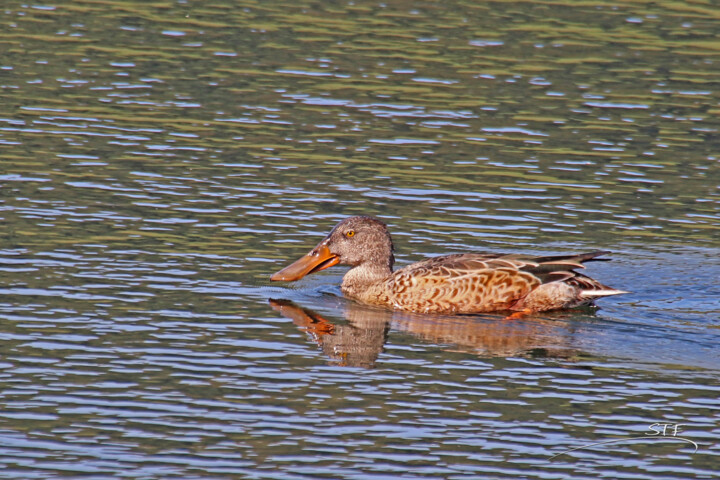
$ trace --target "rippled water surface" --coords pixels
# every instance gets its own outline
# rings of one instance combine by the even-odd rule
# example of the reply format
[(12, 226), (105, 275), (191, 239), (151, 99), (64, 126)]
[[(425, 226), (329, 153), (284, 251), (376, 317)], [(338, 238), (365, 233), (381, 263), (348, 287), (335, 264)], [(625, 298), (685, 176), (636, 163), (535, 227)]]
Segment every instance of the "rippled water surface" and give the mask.
[[(31, 3), (9, 0), (0, 9), (0, 225), (0, 478), (169, 479), (223, 478), (282, 479), (494, 478), (573, 479), (717, 478), (720, 452), (720, 186), (718, 82), (720, 9), (711, 2), (376, 2), (82, 1)], [(338, 220), (353, 214), (375, 215), (390, 225), (400, 266), (434, 254), (468, 251), (544, 253), (612, 250), (612, 261), (589, 264), (587, 274), (631, 294), (600, 300), (600, 308), (507, 320), (501, 316), (431, 316), (400, 314), (358, 305), (341, 298), (339, 266), (292, 284), (270, 284), (268, 276), (310, 249)]]

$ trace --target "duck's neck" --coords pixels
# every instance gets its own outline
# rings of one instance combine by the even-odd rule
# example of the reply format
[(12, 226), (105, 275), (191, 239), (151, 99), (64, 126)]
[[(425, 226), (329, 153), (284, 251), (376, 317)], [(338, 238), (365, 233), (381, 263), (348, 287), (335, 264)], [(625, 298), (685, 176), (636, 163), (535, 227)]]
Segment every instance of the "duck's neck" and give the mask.
[(362, 300), (367, 303), (377, 303), (382, 300), (373, 298), (378, 296), (380, 292), (384, 291), (384, 284), (392, 274), (392, 268), (390, 262), (386, 263), (364, 264), (352, 268), (344, 276), (341, 289), (345, 295)]

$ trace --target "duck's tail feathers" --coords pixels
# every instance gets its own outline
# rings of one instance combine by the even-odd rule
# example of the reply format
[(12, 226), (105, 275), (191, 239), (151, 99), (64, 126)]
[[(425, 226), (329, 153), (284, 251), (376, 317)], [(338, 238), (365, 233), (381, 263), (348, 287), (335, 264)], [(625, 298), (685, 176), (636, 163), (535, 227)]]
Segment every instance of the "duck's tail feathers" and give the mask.
[(615, 289), (609, 288), (593, 290), (584, 290), (580, 292), (580, 296), (588, 298), (597, 298), (601, 297), (617, 295), (630, 293), (632, 292)]
[(579, 289), (579, 296), (590, 301), (602, 297), (630, 293), (629, 292), (613, 288), (603, 284), (596, 280), (581, 274), (574, 272), (575, 276), (565, 282)]

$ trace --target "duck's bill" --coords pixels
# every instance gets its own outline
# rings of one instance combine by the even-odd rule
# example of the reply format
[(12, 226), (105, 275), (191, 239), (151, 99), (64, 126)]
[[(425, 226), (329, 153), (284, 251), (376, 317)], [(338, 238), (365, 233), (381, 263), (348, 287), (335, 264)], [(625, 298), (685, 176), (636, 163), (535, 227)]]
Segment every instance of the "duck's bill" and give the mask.
[(339, 257), (331, 253), (328, 247), (322, 243), (307, 254), (288, 266), (269, 277), (271, 281), (295, 281), (300, 279), (309, 274), (320, 271), (338, 264), (340, 260)]

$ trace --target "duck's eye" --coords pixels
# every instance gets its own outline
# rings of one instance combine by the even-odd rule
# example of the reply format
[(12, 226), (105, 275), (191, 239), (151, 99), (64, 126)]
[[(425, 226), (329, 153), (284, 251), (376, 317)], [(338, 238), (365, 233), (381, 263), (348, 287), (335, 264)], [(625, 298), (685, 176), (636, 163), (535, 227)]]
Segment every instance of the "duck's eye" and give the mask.
[(345, 233), (345, 236), (349, 238), (354, 236), (355, 235), (355, 231), (354, 230), (350, 230)]

